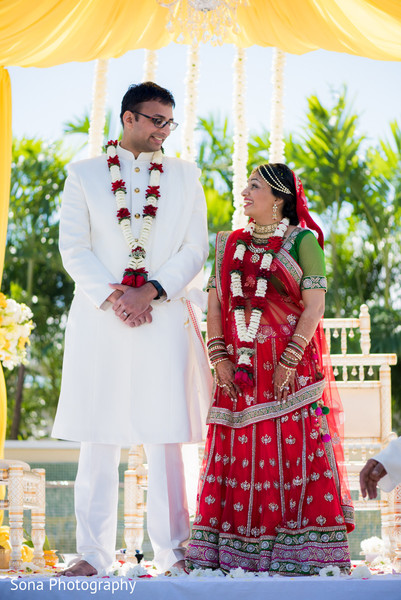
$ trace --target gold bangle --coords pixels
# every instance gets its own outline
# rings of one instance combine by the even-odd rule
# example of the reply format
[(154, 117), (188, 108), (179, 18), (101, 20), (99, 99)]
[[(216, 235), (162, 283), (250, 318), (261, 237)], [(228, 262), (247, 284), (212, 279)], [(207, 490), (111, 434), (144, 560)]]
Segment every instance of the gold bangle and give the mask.
[(304, 336), (298, 333), (294, 333), (292, 337), (298, 337), (302, 339), (308, 344), (309, 344), (309, 340)]
[(219, 339), (219, 340), (223, 340), (224, 342), (224, 336), (223, 334), (221, 335), (215, 336), (207, 339), (207, 343), (211, 342), (211, 341)]
[(230, 360), (228, 356), (229, 355), (225, 356), (227, 357), (221, 358), (215, 361), (211, 361), (211, 363), (213, 367), (220, 363), (221, 362), (225, 361), (226, 360)]

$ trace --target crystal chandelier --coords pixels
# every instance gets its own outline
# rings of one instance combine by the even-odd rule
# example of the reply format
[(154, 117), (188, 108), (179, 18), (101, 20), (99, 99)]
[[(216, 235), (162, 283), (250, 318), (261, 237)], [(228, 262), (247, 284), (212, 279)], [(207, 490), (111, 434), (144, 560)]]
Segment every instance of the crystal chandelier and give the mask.
[(239, 4), (247, 5), (249, 0), (157, 0), (158, 4), (169, 9), (170, 13), (167, 28), (170, 32), (178, 32), (177, 42), (184, 42), (184, 32), (190, 36), (192, 43), (196, 44), (210, 42), (215, 45), (223, 43), (225, 35), (230, 31), (236, 34), (240, 31), (236, 20), (236, 10)]

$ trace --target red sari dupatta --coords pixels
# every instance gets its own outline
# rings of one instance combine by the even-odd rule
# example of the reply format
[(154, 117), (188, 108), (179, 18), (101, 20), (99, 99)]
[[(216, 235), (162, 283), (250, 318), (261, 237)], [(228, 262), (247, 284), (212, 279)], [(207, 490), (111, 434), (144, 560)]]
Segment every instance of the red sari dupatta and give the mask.
[[(297, 375), (312, 381), (290, 395), (286, 403), (280, 405), (272, 398), (266, 401), (262, 398), (257, 398), (258, 408), (244, 408), (239, 418), (234, 415), (233, 426), (237, 427), (240, 422), (249, 422), (255, 414), (254, 420), (260, 420), (264, 418), (276, 418), (304, 406), (309, 406), (318, 399), (322, 399), (331, 412), (321, 417), (321, 428), (323, 432), (330, 435), (331, 439), (325, 443), (326, 453), (336, 479), (336, 485), (348, 531), (353, 530), (353, 509), (344, 461), (343, 442), (343, 431), (344, 415), (341, 400), (336, 387), (327, 346), (322, 326), (319, 324), (313, 337), (304, 354), (304, 359), (297, 369)], [(268, 286), (261, 323), (260, 331), (272, 331), (272, 348), (276, 363), (292, 336), (299, 317), (304, 309), (300, 286), (303, 270), (286, 249), (285, 243), (273, 261), (271, 269), (271, 279)], [(236, 331), (234, 315), (231, 306), (230, 273), (237, 240), (243, 230), (237, 230), (228, 235), (227, 233), (219, 234), (216, 245), (216, 283), (217, 293), (221, 304), (223, 329), (227, 347), (234, 348), (231, 360), (235, 361), (235, 351), (239, 343)], [(209, 416), (209, 423), (223, 423), (218, 414), (229, 413), (229, 400), (224, 397), (225, 392), (219, 387), (216, 391), (216, 408), (212, 407)], [(243, 289), (246, 300), (254, 293), (253, 280), (256, 268), (252, 263), (251, 253), (247, 252), (248, 259), (244, 261)], [(249, 322), (250, 302), (246, 312), (247, 323)], [(304, 377), (313, 373), (313, 377)]]

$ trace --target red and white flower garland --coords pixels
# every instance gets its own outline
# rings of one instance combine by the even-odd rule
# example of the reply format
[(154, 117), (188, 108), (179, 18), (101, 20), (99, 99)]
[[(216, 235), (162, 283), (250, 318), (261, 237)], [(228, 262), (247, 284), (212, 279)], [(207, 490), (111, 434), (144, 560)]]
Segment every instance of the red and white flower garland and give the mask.
[(133, 287), (139, 287), (146, 283), (148, 276), (148, 272), (145, 267), (146, 249), (149, 236), (158, 207), (158, 200), (160, 196), (159, 186), (160, 176), (163, 171), (162, 160), (162, 154), (161, 150), (154, 152), (149, 169), (150, 173), (149, 184), (145, 194), (146, 201), (142, 212), (142, 226), (138, 239), (134, 238), (131, 228), (131, 214), (126, 204), (126, 185), (121, 176), (120, 163), (116, 149), (118, 141), (109, 141), (106, 145), (107, 161), (110, 172), (112, 184), (112, 190), (115, 195), (117, 206), (117, 218), (130, 251), (130, 258), (121, 283)]
[(244, 235), (237, 239), (233, 262), (234, 268), (230, 271), (232, 304), (234, 313), (237, 337), (241, 344), (237, 350), (237, 370), (235, 378), (236, 383), (248, 385), (252, 383), (252, 358), (254, 354), (254, 342), (260, 324), (268, 283), (267, 277), (271, 267), (272, 261), (281, 247), (283, 238), (290, 221), (285, 217), (279, 224), (274, 235), (269, 238), (266, 248), (262, 255), (257, 276), (257, 284), (255, 294), (251, 300), (251, 314), (248, 327), (245, 318), (245, 300), (242, 286), (243, 264), (245, 253), (252, 241), (252, 235), (256, 224), (252, 220), (244, 230)]

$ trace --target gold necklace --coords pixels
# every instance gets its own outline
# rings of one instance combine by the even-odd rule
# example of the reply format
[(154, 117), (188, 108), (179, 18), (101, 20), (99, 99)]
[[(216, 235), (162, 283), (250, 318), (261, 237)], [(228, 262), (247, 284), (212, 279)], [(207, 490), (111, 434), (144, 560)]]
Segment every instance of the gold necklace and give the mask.
[(249, 247), (252, 253), (251, 261), (254, 263), (259, 262), (260, 256), (258, 255), (262, 253), (266, 250), (259, 246), (266, 246), (268, 242), (270, 237), (276, 235), (276, 230), (279, 224), (280, 223), (276, 223), (264, 225), (259, 225), (255, 223), (254, 230), (252, 234), (252, 241), (260, 248), (257, 248), (251, 243)]
[(261, 236), (268, 237), (275, 233), (276, 230), (279, 224), (280, 223), (275, 223), (264, 225), (259, 225), (255, 223), (255, 227), (254, 229), (253, 236), (257, 235)]

